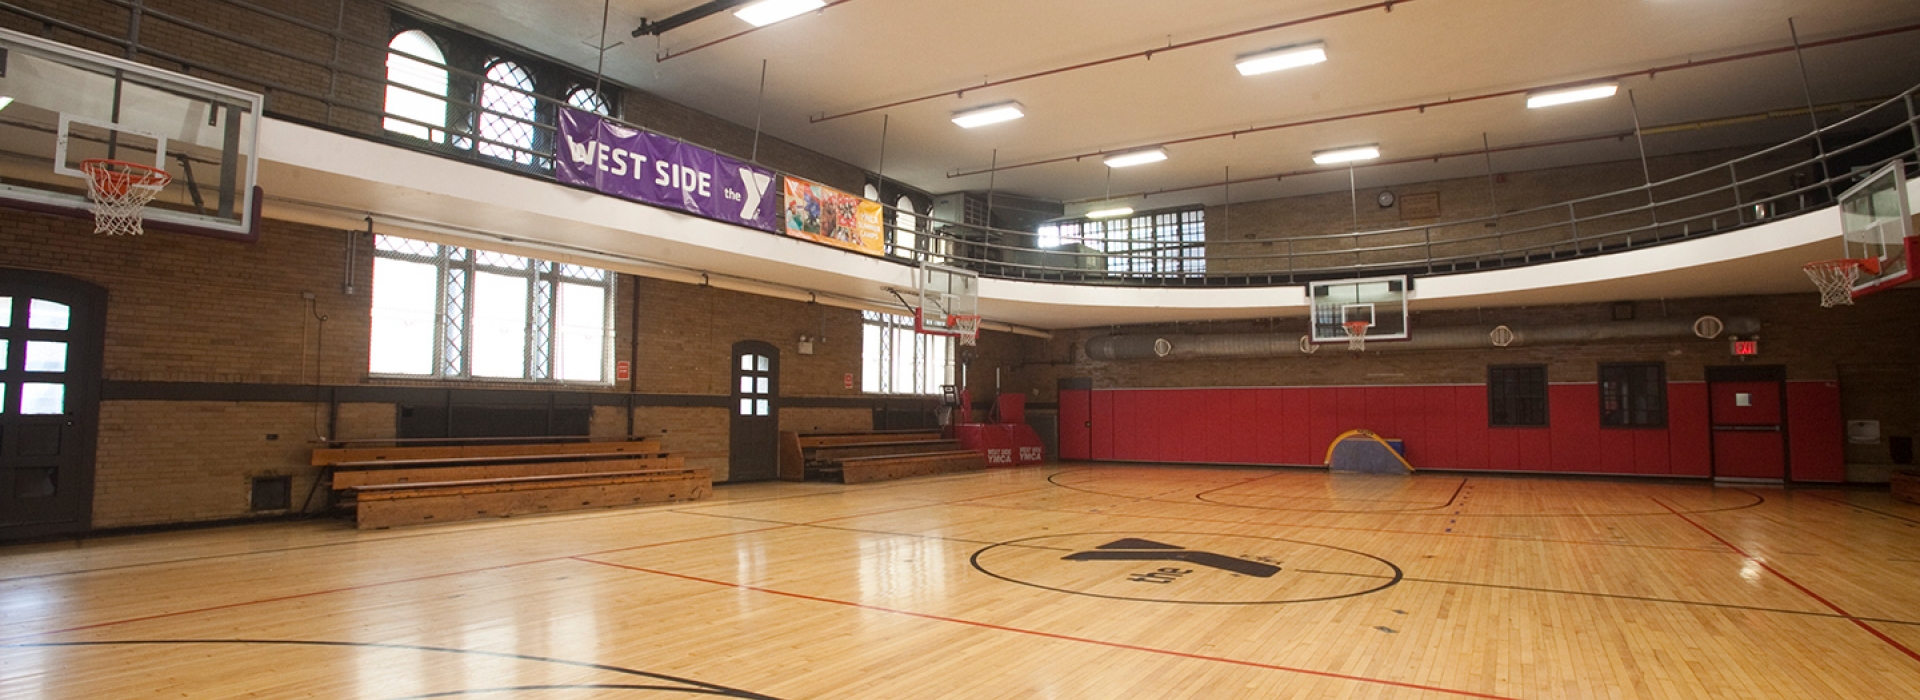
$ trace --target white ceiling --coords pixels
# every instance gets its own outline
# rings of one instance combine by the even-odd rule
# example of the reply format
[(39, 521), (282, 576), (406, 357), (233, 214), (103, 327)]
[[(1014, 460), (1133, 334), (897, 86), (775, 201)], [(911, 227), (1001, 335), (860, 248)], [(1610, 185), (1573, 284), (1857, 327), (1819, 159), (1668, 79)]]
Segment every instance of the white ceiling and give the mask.
[[(1370, 4), (1369, 0), (1118, 2), (1111, 0), (852, 0), (735, 38), (749, 26), (724, 12), (656, 37), (629, 37), (643, 16), (657, 21), (700, 4), (700, 0), (613, 0), (608, 10), (607, 76), (745, 126), (760, 121), (767, 133), (871, 170), (880, 170), (883, 114), (886, 122), (885, 175), (933, 193), (989, 188), (1063, 202), (1194, 187), (1235, 179), (1310, 169), (1314, 149), (1377, 142), (1387, 160), (1479, 149), (1484, 136), (1494, 147), (1629, 131), (1635, 118), (1627, 96), (1547, 110), (1527, 110), (1519, 95), (1170, 146), (1167, 162), (1108, 173), (1098, 158), (1022, 167), (1034, 161), (1153, 145), (1191, 137), (1589, 79), (1791, 45), (1790, 17), (1805, 44), (1920, 23), (1920, 3), (1912, 0), (1401, 0), (1389, 12), (1378, 9), (933, 100), (818, 122), (814, 118)], [(1920, 30), (1808, 49), (1806, 89), (1793, 52), (1622, 79), (1647, 127), (1806, 106), (1809, 95), (1820, 104), (1890, 95), (1920, 82)], [(592, 72), (602, 28), (601, 0), (401, 0), (408, 4)], [(1495, 153), (1494, 168), (1503, 172), (1636, 156), (1632, 142)], [(1808, 122), (1803, 115), (1733, 132), (1697, 131), (1648, 139), (1655, 153), (1804, 134)], [(1231, 67), (1236, 55), (1311, 40), (1325, 41), (1329, 62), (1248, 79)], [(1361, 186), (1483, 174), (1487, 163), (1478, 157), (1360, 170)], [(1345, 170), (1232, 187), (1234, 202), (1346, 188)], [(1025, 104), (1027, 119), (964, 131), (948, 121), (953, 110), (1009, 100)], [(1221, 187), (1156, 195), (1145, 206), (1224, 201)], [(950, 176), (996, 162), (1004, 169), (993, 175)], [(762, 61), (767, 65), (766, 94), (758, 95)]]

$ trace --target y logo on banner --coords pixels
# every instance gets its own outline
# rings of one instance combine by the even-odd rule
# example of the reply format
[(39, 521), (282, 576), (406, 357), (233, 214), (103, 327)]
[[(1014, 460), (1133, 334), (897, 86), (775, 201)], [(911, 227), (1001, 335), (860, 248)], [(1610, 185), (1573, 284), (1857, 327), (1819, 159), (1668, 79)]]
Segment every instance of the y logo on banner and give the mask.
[(740, 216), (741, 220), (752, 221), (758, 219), (758, 210), (766, 190), (772, 181), (772, 176), (743, 167), (739, 169), (743, 182), (747, 190)]

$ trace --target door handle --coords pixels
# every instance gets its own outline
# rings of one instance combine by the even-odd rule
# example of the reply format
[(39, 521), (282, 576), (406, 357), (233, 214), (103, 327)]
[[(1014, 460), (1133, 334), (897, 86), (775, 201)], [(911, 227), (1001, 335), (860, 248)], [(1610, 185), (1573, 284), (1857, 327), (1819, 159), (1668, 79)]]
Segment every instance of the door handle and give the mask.
[(1713, 426), (1712, 430), (1716, 431), (1737, 432), (1780, 432), (1782, 427), (1778, 425), (1756, 426), (1748, 426), (1727, 425), (1723, 426)]

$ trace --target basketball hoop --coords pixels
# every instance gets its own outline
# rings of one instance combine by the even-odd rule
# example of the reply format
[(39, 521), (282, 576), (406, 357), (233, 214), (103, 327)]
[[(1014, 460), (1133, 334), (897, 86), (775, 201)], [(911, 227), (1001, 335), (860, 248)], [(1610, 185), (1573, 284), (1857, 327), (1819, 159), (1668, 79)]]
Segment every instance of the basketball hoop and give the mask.
[(1869, 274), (1879, 274), (1879, 261), (1871, 258), (1863, 259), (1841, 259), (1818, 261), (1804, 265), (1803, 269), (1820, 291), (1822, 307), (1853, 304), (1851, 287), (1864, 269)]
[(1367, 321), (1348, 321), (1343, 324), (1348, 332), (1349, 351), (1363, 351), (1365, 337), (1371, 323)]
[(976, 346), (981, 315), (971, 315), (957, 314), (949, 316), (949, 326), (954, 332), (961, 346)]
[(143, 233), (141, 211), (173, 179), (165, 171), (155, 167), (108, 159), (88, 159), (81, 162), (80, 169), (87, 177), (89, 184), (88, 192), (96, 220), (95, 234), (120, 235), (138, 235)]

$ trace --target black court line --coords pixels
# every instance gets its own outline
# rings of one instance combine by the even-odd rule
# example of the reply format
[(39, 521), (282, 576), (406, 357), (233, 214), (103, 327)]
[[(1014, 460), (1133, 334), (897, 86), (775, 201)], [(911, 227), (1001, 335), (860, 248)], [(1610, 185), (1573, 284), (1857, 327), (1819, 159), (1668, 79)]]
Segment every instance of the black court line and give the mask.
[[(15, 648), (198, 645), (301, 646), (394, 650), (457, 654), (546, 663), (591, 669), (681, 684), (706, 691), (711, 695), (758, 700), (780, 700), (775, 697), (692, 679), (598, 663), (493, 651), (404, 644), (310, 640), (242, 639), (123, 640), (107, 641), (80, 641), (0, 644), (0, 649)], [(431, 695), (415, 697), (438, 697)]]
[[(1845, 620), (1855, 620), (1907, 626), (1920, 626), (1920, 621), (1865, 617), (1823, 612), (1773, 608), (1723, 603), (1584, 591), (1413, 577), (1401, 578), (1405, 582), (1504, 590), (1641, 602), (1727, 609), (1754, 612)], [(1299, 573), (1311, 573), (1368, 578), (1384, 578), (1373, 574), (1293, 569)]]
[[(1524, 518), (1596, 518), (1666, 516), (1672, 514), (1668, 512), (1587, 513), (1549, 513), (1527, 514), (1503, 513), (1468, 513), (1448, 514), (1423, 512), (1452, 506), (1452, 501), (1443, 506), (1409, 509), (1367, 510), (1345, 510), (1274, 507), (1201, 500), (1209, 505), (1267, 511), (1334, 514), (1377, 515), (1405, 515), (1421, 517)], [(1048, 478), (1048, 482), (1057, 487), (1084, 493), (1138, 501), (1144, 500), (1167, 503), (1191, 503), (1187, 501), (1160, 500), (1154, 497), (1141, 498), (1136, 496), (1105, 492), (1056, 482), (1055, 477), (1084, 470), (1061, 471)], [(1765, 498), (1746, 489), (1709, 486), (1710, 489), (1738, 492), (1752, 498), (1752, 502), (1733, 506), (1681, 511), (1688, 514), (1704, 514), (1725, 512), (1751, 508), (1765, 503)]]
[[(1277, 496), (1250, 496), (1255, 498), (1322, 500), (1346, 500), (1370, 503), (1424, 504), (1431, 501), (1410, 501), (1382, 499), (1345, 498), (1310, 496), (1275, 495)], [(1217, 501), (1205, 497), (1212, 494), (1242, 486), (1263, 479), (1253, 479), (1236, 484), (1200, 492), (1194, 495), (1197, 500), (1224, 505), (1240, 505), (1226, 501)], [(1468, 480), (1463, 477), (1447, 501), (1437, 506), (1427, 506), (1425, 509), (1450, 507), (1455, 503)], [(1262, 478), (1285, 475), (1285, 472)], [(1384, 511), (1366, 511), (1370, 512), (1386, 512)]]
[(670, 686), (616, 684), (567, 684), (565, 685), (542, 685), (514, 686), (450, 691), (393, 698), (392, 700), (422, 700), (430, 698), (440, 698), (495, 694), (514, 694), (526, 692), (549, 690), (640, 691), (659, 692), (670, 692), (679, 694), (708, 695), (726, 697), (740, 697), (726, 692)]
[(1920, 520), (1892, 513), (1834, 498), (1806, 491), (1804, 495), (1817, 499), (1839, 504), (1858, 510), (1872, 513), (1894, 519), (1916, 524), (1920, 524)]
[(1422, 537), (1460, 537), (1501, 541), (1632, 548), (1656, 550), (1719, 553), (1731, 553), (1723, 546), (1704, 547), (1671, 545), (1657, 545), (1612, 541), (1555, 539), (1515, 535), (1448, 533), (1429, 531), (1390, 530), (1377, 528), (1332, 526), (1281, 522), (1270, 522), (1104, 512), (968, 503), (962, 507), (986, 508), (1079, 515), (1090, 515), (1113, 518), (1133, 518), (1242, 526), (1282, 527), (1304, 529), (1385, 534), (1399, 534)]
[[(1166, 533), (1108, 532), (1074, 532), (1042, 535), (996, 543), (976, 551), (969, 558), (969, 565), (980, 573), (1010, 583), (1071, 595), (1104, 599), (1182, 605), (1231, 606), (1259, 606), (1332, 601), (1372, 594), (1391, 588), (1403, 580), (1404, 571), (1392, 562), (1379, 556), (1343, 547), (1290, 539), (1221, 533), (1181, 532)], [(1008, 577), (988, 570), (979, 561), (981, 554), (999, 547), (1020, 547), (1026, 540), (1083, 535), (1107, 535), (1130, 536), (1139, 534), (1187, 534), (1205, 536), (1266, 540), (1339, 551), (1374, 560), (1386, 566), (1393, 574), (1386, 583), (1370, 589), (1339, 595), (1276, 601), (1227, 602), (1162, 600), (1097, 594), (1043, 585)]]
[[(1002, 543), (990, 540), (977, 540), (913, 533), (831, 526), (808, 523), (797, 523), (771, 519), (742, 516), (704, 513), (687, 513), (689, 515), (772, 524), (786, 525), (796, 527), (839, 531), (862, 534), (870, 534), (951, 542), (972, 545), (993, 545)], [(1058, 551), (1075, 551), (1071, 548), (1049, 547), (1031, 545), (1025, 545), (1030, 549)]]

